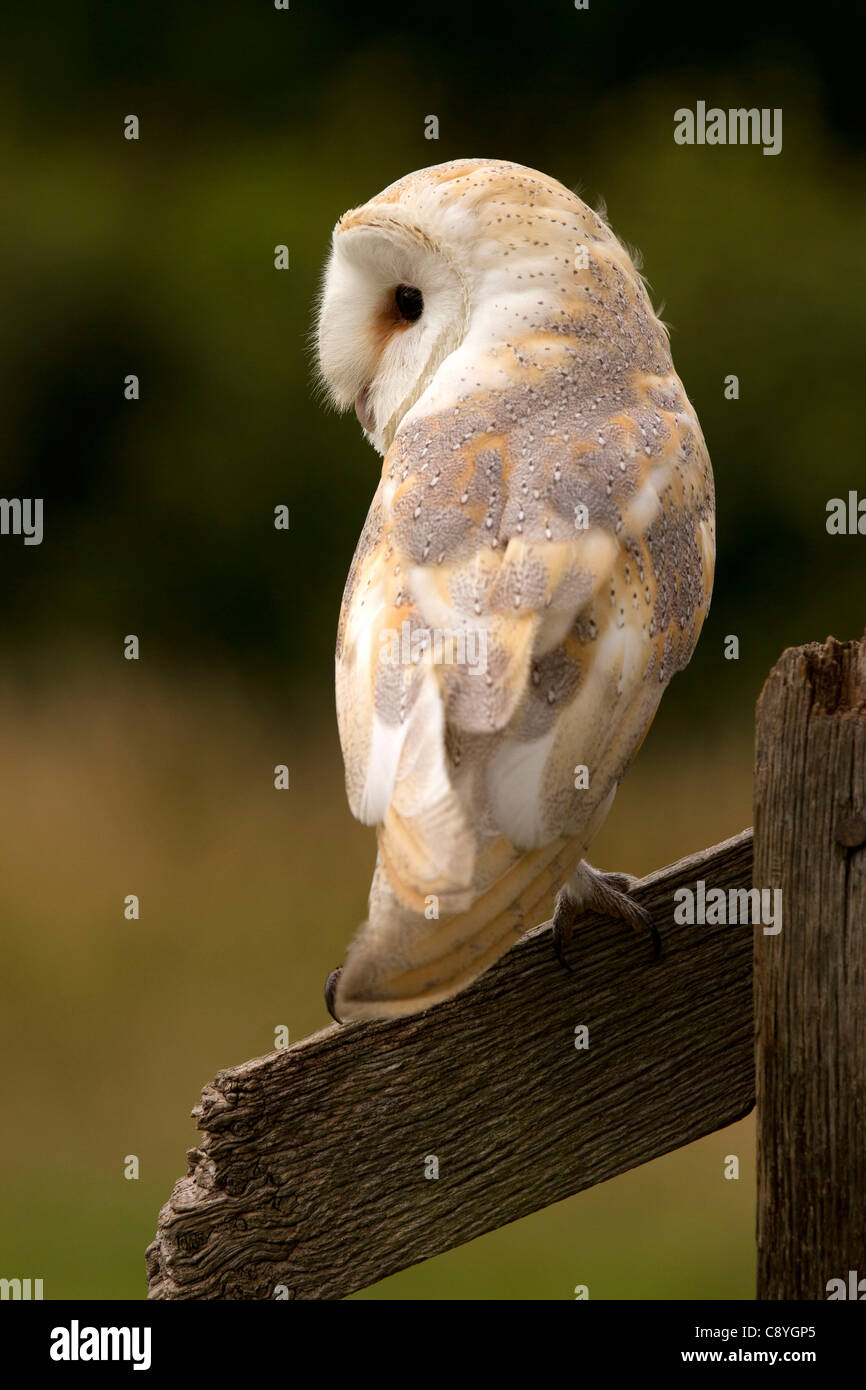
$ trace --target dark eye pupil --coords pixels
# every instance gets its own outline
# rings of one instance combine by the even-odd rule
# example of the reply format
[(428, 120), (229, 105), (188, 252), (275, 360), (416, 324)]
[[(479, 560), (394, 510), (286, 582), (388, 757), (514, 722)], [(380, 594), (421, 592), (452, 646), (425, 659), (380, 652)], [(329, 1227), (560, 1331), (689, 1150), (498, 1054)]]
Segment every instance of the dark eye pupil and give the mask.
[(424, 305), (422, 293), (418, 288), (402, 284), (395, 289), (395, 300), (396, 306), (402, 318), (409, 322), (415, 322), (420, 318)]

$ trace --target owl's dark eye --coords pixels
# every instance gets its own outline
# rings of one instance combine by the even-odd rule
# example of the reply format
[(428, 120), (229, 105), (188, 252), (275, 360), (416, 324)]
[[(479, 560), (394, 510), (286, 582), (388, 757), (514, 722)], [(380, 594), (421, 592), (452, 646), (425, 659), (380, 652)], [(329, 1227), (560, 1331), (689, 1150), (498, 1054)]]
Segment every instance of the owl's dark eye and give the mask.
[(416, 322), (422, 314), (424, 305), (423, 296), (419, 289), (405, 284), (397, 285), (394, 296), (396, 308), (403, 319), (410, 323)]

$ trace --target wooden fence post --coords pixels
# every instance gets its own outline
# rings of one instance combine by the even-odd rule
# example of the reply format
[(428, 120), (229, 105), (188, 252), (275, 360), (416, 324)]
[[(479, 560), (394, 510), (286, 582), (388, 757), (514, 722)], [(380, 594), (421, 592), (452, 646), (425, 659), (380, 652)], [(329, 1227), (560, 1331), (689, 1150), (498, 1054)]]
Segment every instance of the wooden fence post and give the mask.
[(842, 1296), (866, 1297), (866, 640), (842, 644), (832, 639), (785, 652), (769, 676), (758, 704), (755, 783), (754, 886), (782, 891), (783, 928), (778, 935), (755, 934), (755, 991), (758, 1130), (758, 1298), (821, 1300), (834, 1291)]

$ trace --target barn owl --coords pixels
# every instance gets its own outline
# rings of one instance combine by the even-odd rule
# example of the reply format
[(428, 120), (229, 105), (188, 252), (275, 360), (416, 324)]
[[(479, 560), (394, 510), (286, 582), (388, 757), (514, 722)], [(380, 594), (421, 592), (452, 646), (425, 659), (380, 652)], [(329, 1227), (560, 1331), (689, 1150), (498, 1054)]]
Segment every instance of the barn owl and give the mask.
[(631, 876), (601, 873), (584, 859), (672, 676), (689, 661), (710, 602), (715, 546), (713, 477), (701, 429), (672, 363), (668, 340), (631, 258), (601, 218), (554, 178), (508, 161), (463, 159), (410, 173), (337, 222), (319, 303), (317, 340), (320, 374), (337, 408), (354, 407), (366, 436), (383, 458), (382, 473), (346, 581), (336, 644), (337, 713), (351, 811), (376, 828), (378, 852), (366, 919), (328, 985), (328, 1007), (340, 1021), (413, 1015), (462, 991), (537, 922), (541, 907), (555, 896), (554, 937), (560, 952), (579, 914), (593, 907), (651, 931), (649, 918), (630, 895)]

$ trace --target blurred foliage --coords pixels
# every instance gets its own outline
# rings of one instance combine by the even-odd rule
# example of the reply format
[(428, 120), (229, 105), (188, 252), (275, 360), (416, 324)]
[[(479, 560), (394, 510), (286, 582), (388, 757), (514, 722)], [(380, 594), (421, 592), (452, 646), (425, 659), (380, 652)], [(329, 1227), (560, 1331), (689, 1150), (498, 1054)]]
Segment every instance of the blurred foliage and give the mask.
[[(331, 704), (333, 642), (342, 583), (380, 470), (355, 421), (325, 412), (316, 397), (308, 339), (314, 298), (335, 218), (410, 169), (468, 154), (507, 157), (547, 171), (606, 208), (615, 231), (635, 248), (672, 332), (673, 355), (703, 424), (717, 476), (719, 561), (713, 607), (691, 668), (676, 680), (597, 846), (598, 863), (641, 873), (738, 830), (749, 821), (752, 708), (763, 677), (785, 644), (864, 630), (863, 538), (826, 535), (825, 501), (866, 483), (859, 447), (864, 270), (859, 48), (847, 31), (847, 7), (762, 4), (740, 11), (617, 0), (578, 13), (568, 1), (478, 5), (338, 4), (155, 0), (145, 8), (48, 1), (7, 14), (0, 134), (7, 197), (2, 222), (0, 405), (5, 495), (45, 497), (45, 543), (0, 542), (0, 628), (6, 685), (0, 692), (2, 1039), (6, 1122), (0, 1165), (3, 1271), (46, 1278), (46, 1295), (141, 1296), (144, 1247), (194, 1134), (182, 1118), (217, 1068), (269, 1050), (277, 1023), (297, 1038), (326, 1022), (320, 988), (364, 910), (373, 843), (346, 810)], [(747, 1122), (385, 1283), (368, 1297), (565, 1297), (586, 1281), (598, 1297), (749, 1296), (753, 1263), (751, 1128)], [(784, 149), (773, 159), (754, 147), (676, 147), (673, 111), (702, 99), (713, 105), (783, 108)], [(142, 893), (142, 923), (124, 923), (118, 905), (130, 890)], [(276, 761), (291, 765), (292, 793), (277, 797), (270, 778)], [(726, 1151), (745, 1159), (741, 1183), (720, 1179)], [(140, 634), (142, 662), (122, 662), (121, 637)], [(127, 1152), (142, 1156), (141, 1183), (121, 1179)], [(721, 659), (725, 634), (741, 636), (741, 661)], [(290, 532), (272, 529), (275, 504), (291, 507)], [(123, 400), (126, 374), (141, 376), (141, 401)], [(140, 116), (140, 142), (123, 140), (123, 117)], [(273, 269), (275, 244), (290, 246), (291, 270)], [(424, 140), (424, 116), (439, 115), (439, 142)], [(724, 400), (724, 377), (739, 376), (740, 400)]]

